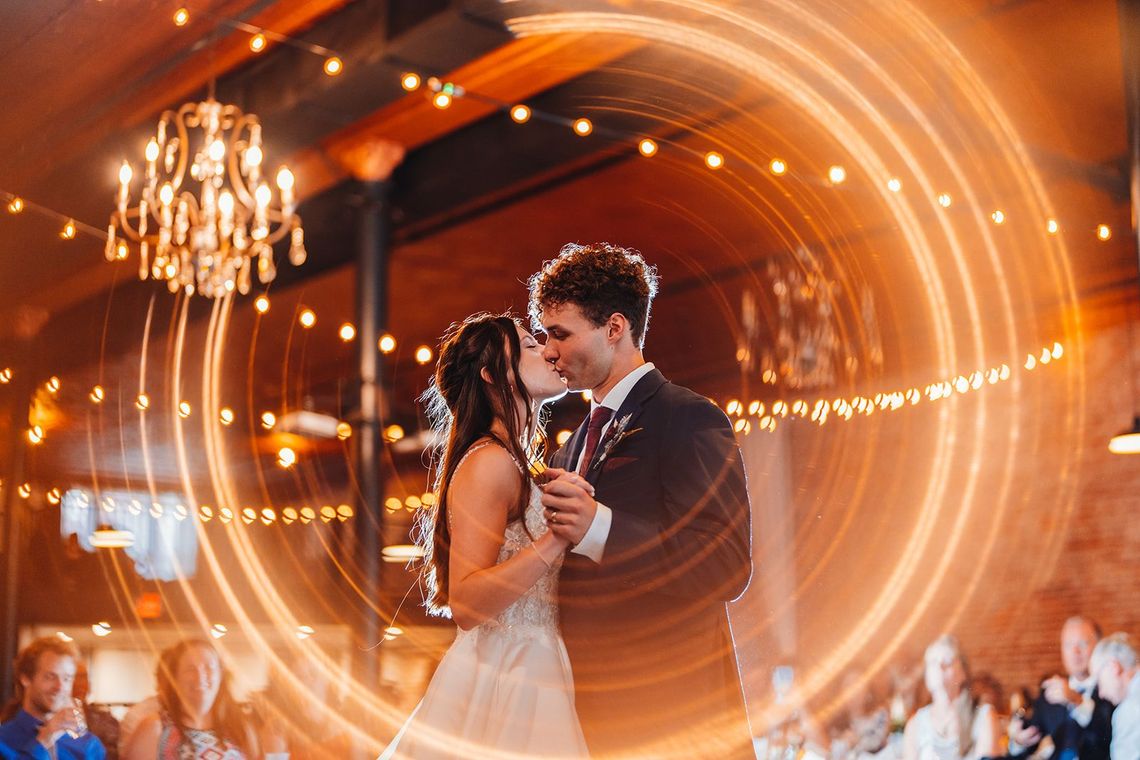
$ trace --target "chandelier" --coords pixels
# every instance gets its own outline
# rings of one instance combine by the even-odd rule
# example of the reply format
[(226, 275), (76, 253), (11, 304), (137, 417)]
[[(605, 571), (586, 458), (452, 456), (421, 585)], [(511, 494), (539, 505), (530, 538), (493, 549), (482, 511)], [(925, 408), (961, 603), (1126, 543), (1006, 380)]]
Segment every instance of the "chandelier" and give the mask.
[[(256, 117), (212, 98), (161, 114), (156, 133), (145, 147), (146, 174), (137, 205), (131, 207), (130, 188), (134, 172), (126, 160), (120, 169), (117, 209), (111, 214), (105, 257), (110, 261), (128, 258), (128, 240), (139, 243), (139, 279), (166, 280), (169, 290), (217, 298), (231, 292), (249, 293), (255, 265), (258, 282), (266, 285), (276, 277), (272, 244), (290, 235), (289, 262), (297, 267), (306, 260), (303, 229), (295, 210), (294, 174), (286, 167), (280, 167), (275, 177), (276, 193), (264, 177), (261, 126)], [(191, 141), (191, 129), (200, 139)]]

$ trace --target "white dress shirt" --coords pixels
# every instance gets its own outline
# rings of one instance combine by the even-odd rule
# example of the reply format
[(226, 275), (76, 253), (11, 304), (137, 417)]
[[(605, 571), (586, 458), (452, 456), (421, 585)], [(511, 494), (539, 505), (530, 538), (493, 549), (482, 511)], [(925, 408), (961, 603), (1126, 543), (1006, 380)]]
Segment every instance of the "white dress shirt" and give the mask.
[[(600, 502), (596, 502), (597, 509), (593, 519), (583, 538), (571, 551), (589, 558), (597, 563), (601, 562), (612, 521), (612, 511)], [(614, 413), (608, 423), (603, 427), (600, 440), (604, 440), (606, 432), (616, 421), (617, 412), (639, 380), (655, 368), (652, 362), (648, 362), (634, 369), (618, 382), (600, 402), (596, 399), (591, 400), (590, 414), (599, 407), (611, 409)], [(584, 448), (579, 454), (573, 470), (580, 470), (581, 460), (585, 453)]]
[(1073, 676), (1069, 677), (1069, 687), (1082, 695), (1082, 702), (1070, 708), (1070, 716), (1083, 728), (1087, 728), (1091, 721), (1094, 712), (1095, 704), (1091, 696), (1096, 686), (1096, 677), (1092, 675), (1082, 681)]

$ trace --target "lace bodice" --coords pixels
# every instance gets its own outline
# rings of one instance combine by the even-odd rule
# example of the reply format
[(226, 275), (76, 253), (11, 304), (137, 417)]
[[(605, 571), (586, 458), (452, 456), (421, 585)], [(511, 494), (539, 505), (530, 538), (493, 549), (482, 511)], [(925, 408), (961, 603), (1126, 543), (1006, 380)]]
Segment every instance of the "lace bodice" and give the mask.
[[(493, 630), (508, 633), (538, 628), (554, 633), (558, 632), (557, 583), (563, 559), (560, 555), (532, 587), (498, 615), (471, 630)], [(541, 492), (528, 477), (527, 482), (530, 494), (523, 518), (509, 523), (505, 528), (504, 539), (495, 564), (502, 564), (520, 552), (529, 549), (530, 544), (548, 531), (541, 500)], [(484, 445), (492, 445), (488, 442), (474, 446), (468, 451), (468, 455)]]

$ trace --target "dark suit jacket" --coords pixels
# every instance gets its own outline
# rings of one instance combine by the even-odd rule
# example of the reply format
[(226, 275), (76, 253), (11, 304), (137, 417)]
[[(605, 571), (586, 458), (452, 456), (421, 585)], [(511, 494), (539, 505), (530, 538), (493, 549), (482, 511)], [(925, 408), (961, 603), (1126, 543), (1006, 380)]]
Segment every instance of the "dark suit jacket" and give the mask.
[[(637, 381), (599, 445), (587, 478), (596, 488), (595, 498), (612, 510), (612, 523), (600, 565), (578, 554), (568, 554), (560, 576), (560, 620), (575, 676), (576, 704), (592, 754), (599, 757), (633, 752), (647, 757), (663, 753), (664, 748), (684, 748), (688, 757), (754, 757), (726, 604), (742, 595), (751, 577), (751, 523), (743, 462), (728, 418), (706, 398), (669, 382), (654, 369)], [(573, 469), (585, 442), (585, 421), (552, 460), (553, 466)]]
[[(1075, 751), (1080, 760), (1108, 760), (1111, 737), (1111, 718), (1113, 707), (1108, 701), (1100, 698), (1095, 689), (1092, 696), (1094, 703), (1094, 712), (1089, 725), (1083, 728), (1071, 718), (1067, 706), (1049, 703), (1042, 693), (1034, 702), (1032, 715), (1028, 723), (1037, 727), (1043, 735), (1051, 736), (1055, 747), (1052, 758), (1060, 758), (1065, 750)], [(1016, 757), (1025, 757), (1036, 750), (1036, 746), (1027, 749)]]

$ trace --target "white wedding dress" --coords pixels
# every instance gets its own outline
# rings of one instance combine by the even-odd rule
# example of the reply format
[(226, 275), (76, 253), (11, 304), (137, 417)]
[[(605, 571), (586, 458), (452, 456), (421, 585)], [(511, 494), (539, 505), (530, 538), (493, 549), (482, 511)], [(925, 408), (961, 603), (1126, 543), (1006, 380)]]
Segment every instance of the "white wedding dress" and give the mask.
[[(561, 556), (531, 588), (495, 618), (467, 631), (461, 629), (436, 670), (423, 699), (378, 760), (428, 760), (447, 758), (583, 758), (589, 756), (575, 709), (573, 680), (568, 656), (558, 628), (557, 581), (562, 560)], [(538, 488), (530, 484), (531, 494), (524, 518), (508, 524), (496, 564), (503, 563), (521, 551), (547, 530)]]

